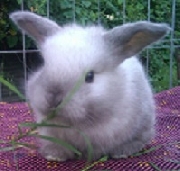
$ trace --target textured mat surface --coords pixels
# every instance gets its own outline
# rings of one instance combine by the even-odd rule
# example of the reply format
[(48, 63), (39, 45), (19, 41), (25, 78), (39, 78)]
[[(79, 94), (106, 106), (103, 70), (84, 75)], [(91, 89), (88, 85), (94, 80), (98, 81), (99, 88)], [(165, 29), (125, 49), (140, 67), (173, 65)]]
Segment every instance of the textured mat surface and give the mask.
[[(141, 156), (131, 157), (127, 159), (115, 160), (109, 160), (105, 162), (101, 162), (97, 164), (89, 170), (92, 171), (147, 171), (159, 170), (156, 167), (163, 171), (175, 171), (180, 170), (180, 87), (176, 87), (176, 88), (156, 94), (155, 97), (157, 104), (157, 116), (156, 133), (156, 137), (152, 140), (151, 144), (147, 145), (146, 150), (150, 150), (147, 154), (139, 155)], [(81, 161), (53, 162), (48, 162), (43, 158), (34, 150), (19, 149), (9, 152), (0, 152), (0, 171), (81, 171), (85, 166), (85, 162), (81, 160)], [(33, 121), (33, 116), (25, 103), (15, 103), (11, 104), (0, 102), (0, 140), (9, 141), (12, 139), (17, 137), (18, 133), (18, 123), (29, 121)], [(38, 143), (36, 139), (28, 137), (20, 141), (37, 145)], [(1, 147), (8, 146), (7, 142), (6, 145), (0, 144)], [(152, 150), (152, 147), (155, 148), (158, 146), (159, 148)], [(28, 130), (23, 129), (23, 133)]]

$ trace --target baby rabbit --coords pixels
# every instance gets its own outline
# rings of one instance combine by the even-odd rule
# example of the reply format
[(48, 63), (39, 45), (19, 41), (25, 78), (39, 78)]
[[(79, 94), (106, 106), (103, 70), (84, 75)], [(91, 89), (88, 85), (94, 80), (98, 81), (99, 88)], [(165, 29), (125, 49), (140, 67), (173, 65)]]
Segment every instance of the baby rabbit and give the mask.
[[(82, 152), (82, 156), (87, 158), (88, 146), (83, 136), (78, 130), (82, 131), (88, 138), (93, 148), (93, 159), (97, 159), (103, 155), (108, 155), (114, 158), (126, 157), (141, 150), (150, 141), (154, 134), (155, 114), (155, 104), (150, 84), (149, 84), (141, 64), (136, 56), (142, 49), (165, 36), (170, 29), (166, 24), (156, 24), (151, 22), (143, 21), (125, 24), (108, 30), (98, 26), (82, 27), (76, 24), (61, 26), (49, 19), (27, 11), (18, 11), (10, 14), (10, 17), (18, 27), (28, 35), (35, 40), (44, 60), (44, 64), (38, 71), (31, 75), (27, 82), (26, 89), (27, 97), (36, 117), (37, 122), (40, 122), (47, 117), (51, 110), (56, 107), (66, 98), (78, 81), (83, 75), (83, 83), (66, 105), (62, 107), (55, 117), (48, 121), (50, 124), (68, 125), (73, 128), (38, 127), (39, 134), (58, 138), (72, 145)], [(75, 158), (75, 154), (70, 150), (60, 145), (55, 144), (49, 141), (40, 139), (41, 143), (40, 151), (43, 156), (49, 160), (63, 161)]]

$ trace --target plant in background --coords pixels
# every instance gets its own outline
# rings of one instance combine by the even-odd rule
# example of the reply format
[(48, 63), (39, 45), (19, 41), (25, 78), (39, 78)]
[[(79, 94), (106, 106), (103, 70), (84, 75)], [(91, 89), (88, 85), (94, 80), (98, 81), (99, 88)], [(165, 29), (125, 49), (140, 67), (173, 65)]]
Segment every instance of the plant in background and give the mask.
[[(104, 25), (108, 28), (111, 28), (118, 25), (123, 23), (123, 21), (130, 22), (140, 20), (147, 20), (148, 8), (148, 1), (140, 0), (141, 1), (127, 0), (125, 2), (125, 9), (123, 9), (123, 0), (101, 0), (99, 5), (97, 0), (76, 0), (74, 5), (74, 0), (50, 0), (49, 3), (50, 18), (54, 20), (61, 25), (63, 24), (72, 22), (75, 19), (77, 23), (84, 25), (91, 24), (96, 23), (94, 24), (100, 23)], [(8, 14), (13, 11), (21, 8), (22, 0), (17, 0), (10, 2), (10, 0), (2, 0), (0, 3), (1, 4), (0, 21), (0, 40), (1, 45), (0, 50), (22, 49), (22, 37), (15, 27), (9, 19)], [(169, 79), (170, 51), (166, 49), (160, 48), (157, 50), (149, 50), (149, 74), (152, 80), (152, 84), (154, 88), (157, 92), (169, 88)], [(172, 3), (171, 1), (163, 0), (157, 1), (155, 0), (151, 0), (150, 20), (156, 22), (162, 22), (171, 23)], [(29, 0), (24, 2), (24, 8), (37, 13), (41, 15), (45, 16), (47, 11), (47, 0)], [(175, 61), (173, 58), (173, 70), (172, 75), (173, 79), (173, 86), (177, 85), (178, 83), (176, 76), (177, 66)], [(176, 28), (174, 33), (176, 38), (179, 38), (180, 34), (180, 22), (176, 19), (175, 24)], [(26, 37), (26, 49), (35, 49), (36, 47), (33, 42), (33, 41)], [(180, 8), (180, 1), (176, 1), (176, 9), (177, 17), (180, 16), (179, 10)], [(161, 45), (170, 45), (170, 36), (167, 36), (164, 43), (162, 41)], [(147, 59), (146, 51), (141, 55), (143, 56), (142, 60), (146, 63)], [(178, 40), (174, 44), (180, 44)], [(125, 17), (122, 16), (125, 11)]]
[(19, 33), (17, 33), (17, 32), (14, 25), (9, 21), (9, 18), (8, 13), (15, 8), (19, 7), (16, 1), (10, 2), (10, 0), (4, 0), (0, 2), (1, 9), (0, 14), (0, 46), (0, 50), (8, 50), (13, 47), (15, 47), (15, 49), (18, 45), (18, 37), (21, 37)]

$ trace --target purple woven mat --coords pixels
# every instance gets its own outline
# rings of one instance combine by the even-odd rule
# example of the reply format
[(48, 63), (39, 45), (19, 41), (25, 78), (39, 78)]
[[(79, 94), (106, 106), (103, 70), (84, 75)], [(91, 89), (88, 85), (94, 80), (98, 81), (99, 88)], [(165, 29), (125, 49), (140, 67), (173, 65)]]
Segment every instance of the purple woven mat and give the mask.
[[(176, 142), (180, 142), (180, 87), (176, 87), (176, 88), (156, 94), (155, 97), (157, 104), (157, 114), (156, 135), (151, 144), (147, 145), (146, 149), (149, 149), (158, 145), (162, 145), (160, 148), (153, 151), (152, 152), (135, 157), (131, 157), (127, 159), (111, 160), (97, 164), (89, 170), (92, 171), (144, 171), (151, 171), (156, 170), (153, 165), (156, 165), (160, 170), (165, 171), (174, 171), (180, 170), (180, 163), (175, 163), (180, 161), (180, 143), (174, 143)], [(85, 162), (81, 160), (81, 161), (53, 162), (48, 162), (43, 158), (35, 151), (22, 149), (11, 152), (0, 152), (0, 171), (81, 171), (85, 166)], [(0, 102), (0, 140), (8, 141), (17, 136), (18, 130), (17, 124), (22, 122), (29, 121), (33, 121), (33, 116), (28, 109), (27, 104), (23, 103), (17, 103), (11, 104)], [(25, 138), (20, 142), (26, 142), (38, 145), (38, 143), (35, 138)]]

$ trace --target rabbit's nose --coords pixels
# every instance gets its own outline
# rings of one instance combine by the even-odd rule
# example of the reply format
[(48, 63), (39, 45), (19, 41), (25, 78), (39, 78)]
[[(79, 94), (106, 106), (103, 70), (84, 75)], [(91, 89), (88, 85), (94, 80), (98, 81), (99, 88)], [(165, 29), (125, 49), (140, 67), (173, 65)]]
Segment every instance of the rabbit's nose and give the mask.
[(59, 106), (62, 102), (63, 101), (62, 96), (57, 93), (58, 94), (50, 94), (48, 99), (49, 107), (51, 108), (55, 108)]
[(49, 108), (54, 108), (54, 109), (56, 108), (62, 103), (63, 99), (63, 91), (59, 88), (55, 87), (51, 87), (51, 90), (50, 88), (47, 95), (47, 99), (49, 106)]

